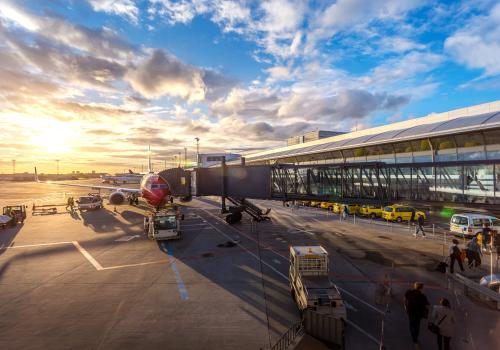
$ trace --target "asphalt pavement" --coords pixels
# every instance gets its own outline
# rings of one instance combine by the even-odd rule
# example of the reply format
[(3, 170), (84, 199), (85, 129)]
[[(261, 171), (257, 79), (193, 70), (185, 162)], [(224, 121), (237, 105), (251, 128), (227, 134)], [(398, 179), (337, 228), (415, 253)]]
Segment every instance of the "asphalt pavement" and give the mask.
[[(498, 349), (500, 324), (497, 312), (448, 289), (445, 276), (433, 270), (442, 257), (443, 237), (414, 238), (407, 227), (360, 220), (340, 221), (338, 216), (310, 208), (295, 209), (283, 207), (280, 202), (256, 201), (261, 207), (271, 207), (271, 220), (255, 224), (245, 214), (241, 223), (231, 226), (225, 223), (216, 198), (200, 198), (188, 203), (184, 210), (183, 235), (180, 240), (160, 243), (148, 240), (141, 230), (145, 206), (109, 206), (97, 211), (70, 213), (62, 205), (55, 215), (29, 216), (24, 225), (0, 232), (0, 348), (5, 349), (145, 349), (269, 349), (287, 329), (299, 320), (299, 314), (290, 294), (288, 279), (288, 250), (290, 245), (322, 244), (331, 255), (331, 277), (341, 290), (348, 307), (347, 349), (380, 349), (381, 342), (387, 349), (412, 349), (406, 316), (402, 307), (403, 294), (414, 281), (421, 281), (432, 304), (444, 295), (451, 300), (457, 316), (457, 332), (452, 341), (454, 349)], [(88, 192), (30, 183), (12, 184), (0, 185), (0, 205), (13, 204), (64, 204), (68, 196)], [(377, 303), (377, 286), (388, 280), (392, 284), (392, 294), (388, 305)], [(306, 336), (296, 348), (327, 349), (324, 344)], [(422, 349), (435, 349), (435, 341), (422, 323)]]

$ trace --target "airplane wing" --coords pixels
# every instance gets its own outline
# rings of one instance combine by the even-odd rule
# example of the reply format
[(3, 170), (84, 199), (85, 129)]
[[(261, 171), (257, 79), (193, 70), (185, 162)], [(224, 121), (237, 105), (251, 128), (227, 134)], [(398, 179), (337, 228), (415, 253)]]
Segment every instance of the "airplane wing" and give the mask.
[(126, 193), (131, 193), (140, 195), (141, 194), (141, 190), (140, 189), (132, 188), (125, 188), (110, 186), (92, 185), (78, 184), (64, 183), (48, 181), (41, 181), (39, 180), (36, 167), (35, 168), (35, 181), (39, 183), (50, 184), (64, 186), (76, 187), (93, 189), (95, 190), (99, 190), (118, 191)]

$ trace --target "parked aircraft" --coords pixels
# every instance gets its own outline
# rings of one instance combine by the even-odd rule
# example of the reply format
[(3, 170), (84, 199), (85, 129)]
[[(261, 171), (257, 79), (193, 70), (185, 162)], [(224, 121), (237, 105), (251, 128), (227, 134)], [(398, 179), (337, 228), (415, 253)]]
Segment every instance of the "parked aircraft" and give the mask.
[[(96, 190), (102, 190), (111, 191), (109, 198), (110, 204), (117, 205), (123, 204), (127, 200), (131, 203), (137, 203), (139, 197), (144, 198), (147, 203), (151, 206), (158, 209), (167, 203), (167, 201), (172, 200), (170, 196), (171, 192), (168, 184), (158, 175), (152, 172), (151, 159), (149, 156), (149, 172), (143, 175), (141, 179), (139, 188), (130, 188), (96, 185), (79, 184), (55, 182), (43, 182), (46, 183), (51, 183), (63, 186), (67, 186), (85, 188)], [(37, 182), (41, 182), (38, 178), (37, 170), (35, 166), (35, 179)]]
[(120, 183), (125, 184), (129, 183), (130, 184), (139, 184), (145, 174), (134, 173), (133, 171), (129, 169), (129, 173), (116, 174), (112, 175), (108, 174), (104, 175), (101, 175), (102, 182), (105, 183), (119, 184)]

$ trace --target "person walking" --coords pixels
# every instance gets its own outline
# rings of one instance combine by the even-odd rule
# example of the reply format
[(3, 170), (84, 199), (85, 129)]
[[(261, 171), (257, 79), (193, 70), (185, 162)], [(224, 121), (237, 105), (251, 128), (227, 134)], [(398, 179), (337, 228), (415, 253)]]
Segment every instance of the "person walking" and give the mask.
[(485, 251), (487, 250), (487, 246), (489, 242), (490, 238), (490, 229), (488, 223), (484, 222), (482, 226), (482, 230), (481, 234), (482, 238), (482, 245), (483, 251)]
[(68, 197), (67, 202), (66, 210), (68, 210), (68, 207), (72, 213), (74, 209), (74, 201), (73, 197)]
[(420, 349), (418, 341), (419, 333), (420, 329), (420, 325), (422, 318), (427, 318), (429, 302), (426, 296), (422, 291), (423, 287), (424, 287), (423, 283), (415, 282), (412, 289), (407, 290), (405, 294), (404, 301), (404, 307), (409, 319), (409, 326), (411, 337), (416, 349)]
[(348, 214), (349, 214), (347, 205), (345, 205), (344, 204), (343, 209), (342, 215), (344, 220), (346, 220), (348, 216)]
[(450, 246), (449, 250), (450, 264), (450, 273), (454, 274), (454, 269), (455, 261), (459, 263), (458, 264), (462, 272), (464, 272), (464, 270), (462, 262), (461, 251), (459, 247), (458, 246), (459, 242), (456, 238), (452, 240), (453, 244)]
[(468, 264), (469, 268), (482, 266), (481, 265), (481, 256), (482, 254), (481, 249), (476, 237), (473, 237), (471, 241), (467, 244), (467, 248)]
[(417, 228), (414, 234), (415, 237), (417, 237), (419, 232), (420, 232), (422, 233), (422, 237), (425, 238), (426, 236), (425, 232), (424, 231), (423, 224), (424, 226), (424, 219), (422, 215), (418, 215), (417, 220)]
[(438, 350), (450, 350), (450, 345), (451, 339), (454, 334), (456, 320), (455, 319), (454, 311), (451, 308), (449, 300), (445, 298), (441, 298), (438, 305), (434, 305), (429, 319), (429, 330), (436, 334), (436, 338), (438, 346)]

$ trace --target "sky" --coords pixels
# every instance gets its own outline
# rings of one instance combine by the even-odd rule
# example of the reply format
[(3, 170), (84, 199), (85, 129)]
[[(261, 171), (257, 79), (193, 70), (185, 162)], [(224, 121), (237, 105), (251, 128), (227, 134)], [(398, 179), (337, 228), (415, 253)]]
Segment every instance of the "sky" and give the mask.
[(425, 0), (358, 0), (318, 1), (270, 0), (265, 1), (193, 0), (32, 0), (0, 0), (0, 173), (12, 173), (12, 159), (16, 159), (16, 172), (31, 171), (36, 164), (42, 172), (55, 172), (58, 159), (61, 171), (122, 171), (130, 168), (136, 170), (146, 164), (149, 144), (157, 168), (176, 164), (179, 151), (194, 160), (197, 136), (200, 140), (200, 152), (247, 151), (283, 145), (287, 137), (316, 129), (342, 131), (361, 129), (500, 99), (500, 2), (487, 0), (441, 1)]

